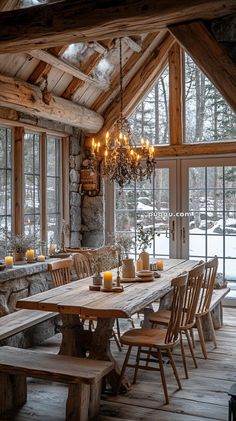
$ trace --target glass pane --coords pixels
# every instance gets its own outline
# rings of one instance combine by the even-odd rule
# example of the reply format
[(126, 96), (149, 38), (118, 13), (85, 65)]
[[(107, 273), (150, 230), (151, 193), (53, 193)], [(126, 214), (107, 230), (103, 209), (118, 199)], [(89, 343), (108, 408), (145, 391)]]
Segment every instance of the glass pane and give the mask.
[(232, 166), (234, 167), (224, 167), (224, 174), (225, 188), (227, 189), (232, 188), (236, 189), (236, 166)]
[(129, 119), (134, 137), (135, 144), (138, 145), (141, 143), (141, 138), (149, 139), (151, 144), (169, 144), (169, 127), (168, 123), (169, 103), (169, 70), (168, 65), (157, 81), (157, 82), (153, 88), (131, 115)]
[(189, 190), (189, 210), (192, 211), (201, 211), (205, 213), (206, 209), (206, 194), (205, 190), (197, 189), (197, 188), (193, 190)]
[(134, 231), (135, 227), (136, 220), (135, 213), (134, 211), (117, 211), (116, 214), (116, 231)]
[(193, 167), (189, 169), (189, 187), (190, 189), (194, 189), (198, 188), (199, 189), (205, 189), (205, 178), (206, 172), (204, 167)]
[(225, 257), (231, 257), (236, 258), (236, 240), (235, 236), (226, 236), (225, 239)]
[(207, 188), (212, 189), (223, 188), (223, 167), (207, 167)]
[(223, 257), (224, 253), (223, 247), (224, 245), (224, 240), (223, 236), (209, 235), (207, 237), (207, 256), (208, 258), (213, 257), (216, 255), (219, 257)]
[(199, 69), (190, 56), (185, 54), (185, 143), (208, 142), (226, 140), (231, 140), (236, 138), (236, 118), (235, 114), (212, 83), (209, 80), (203, 72)]
[(60, 248), (60, 225), (61, 221), (60, 208), (60, 168), (61, 164), (60, 155), (60, 145), (61, 139), (49, 136), (47, 138), (47, 199), (47, 234), (48, 242), (52, 241), (52, 242), (57, 244)]
[(6, 147), (7, 143), (6, 136), (6, 129), (0, 127), (0, 168), (6, 168)]
[[(226, 279), (227, 279), (231, 280), (236, 281), (236, 259), (225, 259), (225, 275)], [(223, 272), (223, 270), (220, 271)]]
[(189, 255), (192, 257), (196, 257), (196, 256), (200, 257), (205, 258), (206, 252), (206, 242), (205, 235), (194, 235), (190, 234), (189, 239)]
[(5, 231), (8, 231), (8, 234), (11, 233), (12, 228), (11, 226), (12, 220), (11, 216), (12, 212), (12, 205), (11, 207), (12, 199), (12, 161), (11, 157), (12, 151), (12, 130), (4, 127), (0, 127), (0, 230), (5, 230), (0, 232), (1, 243), (0, 245), (0, 258), (4, 257), (6, 253), (6, 240)]
[(135, 192), (132, 190), (122, 190), (120, 194), (116, 194), (116, 209), (120, 210), (125, 209), (134, 210), (135, 208)]

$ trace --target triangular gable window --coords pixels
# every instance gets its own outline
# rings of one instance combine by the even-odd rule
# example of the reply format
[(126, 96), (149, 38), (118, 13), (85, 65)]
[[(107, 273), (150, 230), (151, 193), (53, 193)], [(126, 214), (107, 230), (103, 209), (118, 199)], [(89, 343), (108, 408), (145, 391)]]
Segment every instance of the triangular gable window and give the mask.
[(234, 112), (230, 107), (216, 88), (202, 71), (198, 67), (189, 55), (185, 54), (185, 143), (214, 142), (227, 140), (227, 141), (236, 139), (236, 116)]
[(136, 145), (140, 144), (141, 138), (148, 139), (151, 144), (169, 144), (169, 126), (168, 122), (169, 108), (169, 67), (167, 66), (159, 77), (156, 83), (150, 92), (145, 97), (141, 103), (137, 107), (129, 118)]

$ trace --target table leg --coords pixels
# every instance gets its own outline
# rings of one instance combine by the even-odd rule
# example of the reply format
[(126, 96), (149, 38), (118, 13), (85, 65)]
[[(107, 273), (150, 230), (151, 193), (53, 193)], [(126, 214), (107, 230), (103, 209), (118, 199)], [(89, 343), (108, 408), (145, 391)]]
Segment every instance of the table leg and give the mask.
[[(107, 379), (110, 384), (114, 393), (117, 391), (117, 385), (120, 378), (121, 371), (116, 361), (112, 355), (110, 347), (110, 339), (112, 336), (113, 328), (115, 320), (114, 318), (98, 318), (96, 328), (94, 333), (93, 331), (93, 336), (91, 345), (89, 358), (93, 359), (104, 360), (108, 360), (114, 362), (115, 366), (113, 370), (107, 375)], [(130, 383), (128, 379), (124, 378), (122, 382), (122, 386), (120, 390), (124, 392), (130, 389)]]
[(78, 315), (71, 315), (61, 314), (62, 322), (63, 323), (60, 329), (62, 333), (62, 342), (60, 348), (59, 354), (71, 356), (86, 357), (86, 352), (90, 349), (92, 338), (93, 333), (89, 330), (85, 330), (83, 324)]

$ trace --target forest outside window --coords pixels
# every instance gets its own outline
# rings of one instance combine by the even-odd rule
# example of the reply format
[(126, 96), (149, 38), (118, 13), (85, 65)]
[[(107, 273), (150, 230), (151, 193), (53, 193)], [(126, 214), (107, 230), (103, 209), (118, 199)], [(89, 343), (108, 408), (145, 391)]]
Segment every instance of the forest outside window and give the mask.
[(216, 88), (198, 67), (189, 55), (185, 54), (185, 142), (189, 143), (210, 142), (236, 140), (236, 116), (234, 112), (230, 107)]
[(0, 127), (0, 230), (1, 228), (0, 235), (1, 247), (0, 254), (5, 253), (6, 245), (4, 232), (11, 232), (12, 226), (12, 131), (10, 128)]

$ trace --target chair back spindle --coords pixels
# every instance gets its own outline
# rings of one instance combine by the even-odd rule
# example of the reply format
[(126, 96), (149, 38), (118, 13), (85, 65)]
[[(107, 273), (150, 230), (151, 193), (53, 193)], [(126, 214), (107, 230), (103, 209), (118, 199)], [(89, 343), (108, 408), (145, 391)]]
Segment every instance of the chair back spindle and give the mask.
[(181, 315), (183, 310), (184, 298), (187, 280), (188, 278), (188, 273), (184, 273), (173, 279), (171, 285), (173, 289), (173, 298), (170, 318), (167, 330), (165, 339), (165, 343), (169, 343), (174, 342), (178, 339), (181, 319)]
[(181, 321), (181, 326), (186, 327), (191, 327), (195, 320), (195, 316), (196, 310), (198, 305), (201, 288), (203, 282), (205, 265), (204, 263), (200, 263), (195, 267), (191, 270), (189, 272), (188, 280), (184, 299), (184, 303), (182, 316)]
[(52, 279), (53, 283), (53, 286), (56, 287), (69, 283), (71, 280), (71, 276), (70, 269), (73, 265), (73, 260), (71, 259), (64, 259), (62, 260), (53, 262), (48, 264), (48, 269), (51, 274)]
[(200, 293), (200, 297), (196, 312), (196, 313), (201, 314), (206, 314), (209, 310), (210, 305), (214, 287), (218, 266), (218, 258), (216, 255), (215, 257), (211, 259), (207, 262), (205, 264), (205, 271), (202, 284)]

